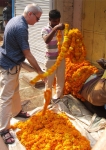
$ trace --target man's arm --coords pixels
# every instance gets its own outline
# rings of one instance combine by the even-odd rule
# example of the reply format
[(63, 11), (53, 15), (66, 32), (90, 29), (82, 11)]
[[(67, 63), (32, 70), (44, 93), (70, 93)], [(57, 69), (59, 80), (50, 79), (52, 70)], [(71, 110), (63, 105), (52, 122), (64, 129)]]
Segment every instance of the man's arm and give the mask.
[(32, 54), (29, 49), (27, 50), (23, 50), (23, 53), (25, 57), (28, 61), (38, 74), (42, 74), (43, 72), (38, 64), (36, 60)]
[(58, 30), (64, 30), (65, 26), (65, 25), (61, 23), (57, 25), (56, 25), (48, 35), (43, 36), (43, 38), (46, 44), (48, 44), (52, 39), (54, 35), (57, 31)]

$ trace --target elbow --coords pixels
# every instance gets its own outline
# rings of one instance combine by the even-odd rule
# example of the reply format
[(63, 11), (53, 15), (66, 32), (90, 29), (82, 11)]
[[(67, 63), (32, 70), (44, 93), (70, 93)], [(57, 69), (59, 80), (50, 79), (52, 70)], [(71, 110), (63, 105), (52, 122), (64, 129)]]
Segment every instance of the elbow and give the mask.
[(45, 42), (47, 44), (50, 42)]
[(48, 44), (49, 44), (50, 40), (50, 39), (48, 36), (44, 36), (43, 38), (45, 43)]
[(48, 44), (49, 44), (50, 41), (49, 40), (45, 40), (45, 43)]

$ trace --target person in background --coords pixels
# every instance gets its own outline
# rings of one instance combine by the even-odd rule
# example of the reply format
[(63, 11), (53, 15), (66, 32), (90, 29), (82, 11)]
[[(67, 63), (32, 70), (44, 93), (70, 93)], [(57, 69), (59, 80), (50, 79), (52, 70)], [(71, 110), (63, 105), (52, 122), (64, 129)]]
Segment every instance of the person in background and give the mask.
[(32, 55), (28, 41), (28, 25), (33, 25), (40, 20), (40, 18), (42, 14), (42, 9), (37, 4), (33, 3), (26, 6), (22, 15), (14, 17), (10, 20), (6, 26), (4, 33), (3, 45), (0, 48), (0, 133), (3, 138), (5, 143), (7, 144), (11, 144), (15, 142), (14, 138), (11, 134), (9, 129), (10, 127), (10, 121), (11, 117), (22, 117), (27, 118), (31, 116), (26, 112), (22, 111), (21, 105), (21, 101), (19, 93), (19, 75), (21, 67), (21, 63), (25, 60), (25, 57), (38, 74), (42, 74), (43, 72), (37, 62), (34, 56)]
[(5, 3), (7, 3), (7, 5), (3, 10), (3, 23), (4, 29), (7, 23), (12, 17), (12, 0), (9, 0)]
[[(56, 61), (59, 54), (58, 51), (57, 45), (57, 41), (56, 37), (58, 29), (59, 30), (64, 30), (65, 26), (64, 24), (60, 23), (61, 14), (60, 13), (58, 10), (54, 9), (49, 12), (49, 24), (48, 22), (47, 26), (43, 27), (41, 31), (42, 36), (46, 45), (45, 44), (46, 48), (45, 57), (46, 57), (45, 62), (45, 67), (46, 71), (52, 66), (54, 65)], [(62, 98), (60, 97), (64, 94), (63, 93), (65, 78), (65, 60), (62, 60), (60, 64), (56, 70), (57, 71), (54, 71), (52, 75), (48, 76), (47, 81), (45, 84), (45, 89), (50, 88), (52, 91), (52, 86), (55, 78), (56, 76), (56, 93), (52, 98), (51, 102), (56, 102), (57, 99)]]

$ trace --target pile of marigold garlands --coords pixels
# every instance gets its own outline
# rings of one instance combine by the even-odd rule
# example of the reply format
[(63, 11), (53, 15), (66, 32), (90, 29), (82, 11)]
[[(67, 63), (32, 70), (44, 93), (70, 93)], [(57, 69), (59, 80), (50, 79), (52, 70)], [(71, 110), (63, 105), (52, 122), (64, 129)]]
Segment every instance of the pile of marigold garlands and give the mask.
[(18, 128), (18, 131), (16, 132), (17, 136), (21, 143), (25, 146), (26, 150), (72, 150), (91, 150), (90, 142), (83, 136), (81, 134), (72, 124), (69, 119), (65, 113), (56, 113), (51, 110), (48, 110), (47, 107), (51, 99), (51, 91), (50, 89), (46, 89), (48, 90), (44, 91), (44, 97), (46, 101), (45, 105), (43, 110), (35, 114), (27, 120), (23, 122), (21, 121), (17, 123), (13, 126), (10, 127), (15, 130), (16, 129)]
[(86, 60), (86, 50), (83, 42), (83, 38), (80, 31), (77, 29), (71, 29), (73, 30), (69, 30), (68, 35), (67, 35), (70, 40), (69, 41), (69, 47), (67, 47), (68, 49), (68, 53), (66, 58), (66, 62), (65, 79), (65, 83), (64, 94), (68, 94), (70, 93), (76, 97), (82, 100), (84, 100), (82, 96), (79, 93), (84, 83), (90, 76), (98, 71), (98, 69), (90, 64), (91, 63)]
[(61, 31), (58, 31), (57, 35), (58, 45), (59, 55), (55, 64), (50, 68), (43, 74), (42, 75), (40, 74), (32, 80), (29, 82), (32, 84), (34, 84), (39, 80), (48, 76), (52, 74), (60, 64), (61, 60), (65, 58), (66, 62), (65, 79), (65, 83), (64, 92), (65, 96), (67, 94), (71, 94), (77, 98), (84, 100), (80, 93), (79, 93), (84, 83), (89, 77), (91, 75), (97, 72), (98, 70), (98, 69), (90, 64), (91, 63), (86, 60), (86, 50), (83, 42), (83, 38), (81, 32), (77, 29), (75, 29), (69, 30), (69, 25), (67, 24), (65, 24), (64, 34), (63, 43), (62, 40), (62, 36)]
[(91, 150), (90, 143), (85, 137), (81, 135), (81, 134), (72, 124), (66, 115), (63, 113), (58, 114), (50, 110), (46, 110), (46, 111), (45, 115), (42, 115), (42, 112), (38, 112), (38, 113), (34, 115), (29, 119), (27, 121), (21, 122), (16, 123), (12, 128), (14, 129), (18, 128), (21, 129), (17, 132), (17, 136), (21, 143), (25, 146), (26, 150)]

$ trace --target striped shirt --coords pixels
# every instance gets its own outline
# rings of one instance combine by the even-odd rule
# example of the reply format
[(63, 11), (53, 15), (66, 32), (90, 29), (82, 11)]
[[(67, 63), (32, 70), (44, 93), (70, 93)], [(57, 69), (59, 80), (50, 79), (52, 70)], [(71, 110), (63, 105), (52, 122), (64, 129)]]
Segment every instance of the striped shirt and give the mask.
[[(52, 59), (56, 59), (58, 55), (57, 41), (56, 36), (56, 32), (55, 34), (51, 41), (47, 44), (46, 45), (46, 57)], [(42, 29), (41, 34), (43, 35), (41, 36), (45, 36), (48, 35), (52, 30), (52, 28), (49, 24), (43, 28)]]
[(10, 69), (17, 65), (20, 65), (25, 59), (24, 55), (22, 51), (28, 49), (29, 49), (28, 36), (28, 25), (24, 17), (22, 16), (18, 16), (13, 18), (7, 23), (7, 24), (5, 29), (3, 43), (2, 47), (0, 47), (0, 66), (5, 69), (8, 70), (10, 67)]

